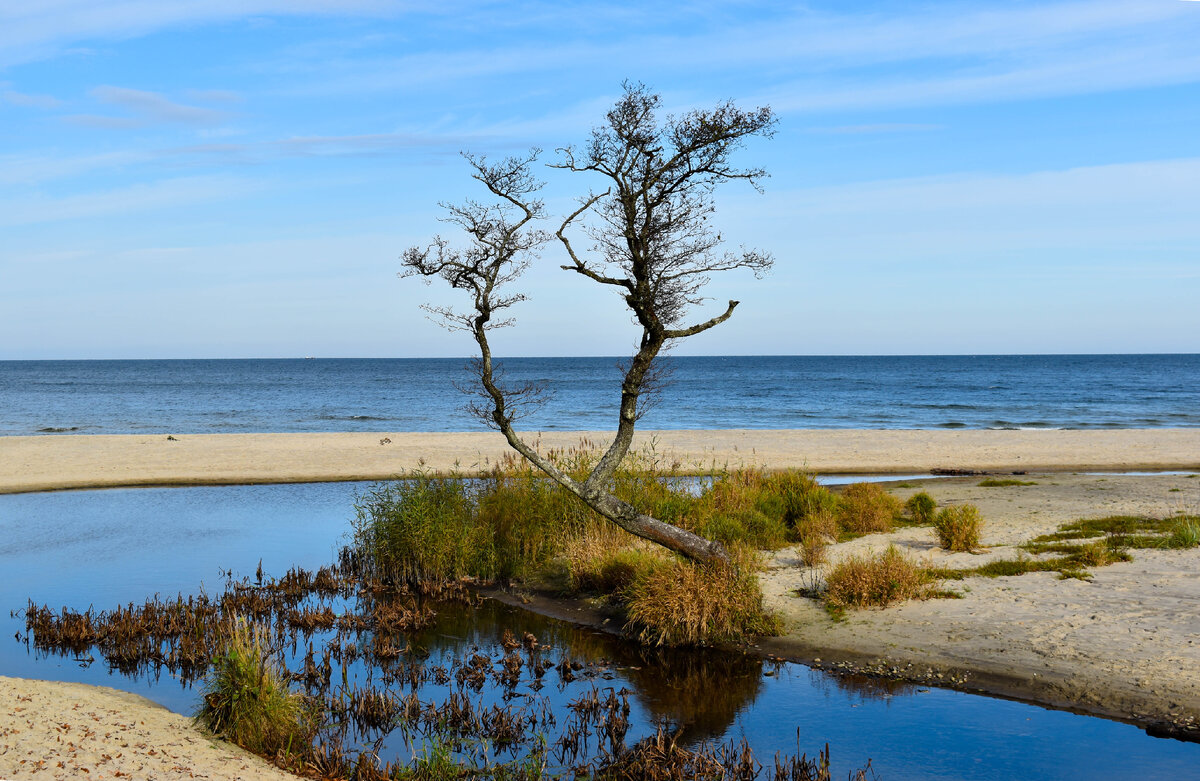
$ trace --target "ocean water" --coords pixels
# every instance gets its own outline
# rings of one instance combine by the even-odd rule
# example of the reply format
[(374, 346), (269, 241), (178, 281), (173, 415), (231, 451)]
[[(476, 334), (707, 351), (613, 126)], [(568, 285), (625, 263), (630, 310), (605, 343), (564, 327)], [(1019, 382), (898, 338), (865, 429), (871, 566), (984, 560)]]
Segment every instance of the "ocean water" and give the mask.
[[(644, 429), (813, 428), (1139, 428), (1200, 426), (1200, 354), (1155, 355), (674, 357), (666, 359), (670, 379), (640, 422)], [(473, 431), (484, 427), (462, 410), (469, 397), (458, 389), (471, 383), (465, 359), (250, 359), (244, 360), (0, 361), (0, 436), (51, 433), (97, 434), (364, 431)], [(511, 382), (542, 381), (553, 394), (548, 402), (519, 424), (524, 430), (605, 430), (615, 425), (620, 378), (618, 358), (510, 358), (502, 362)]]

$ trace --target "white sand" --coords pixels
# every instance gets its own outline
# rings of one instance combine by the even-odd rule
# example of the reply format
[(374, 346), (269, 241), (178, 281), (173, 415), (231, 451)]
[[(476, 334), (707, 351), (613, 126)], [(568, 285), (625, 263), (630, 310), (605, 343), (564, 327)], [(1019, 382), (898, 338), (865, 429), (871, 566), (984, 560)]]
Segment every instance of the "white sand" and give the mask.
[[(163, 435), (89, 435), (0, 437), (0, 493), (92, 487), (387, 479), (414, 469), (480, 471), (511, 452), (499, 433), (344, 433), (179, 435), (172, 441)], [(1138, 469), (1200, 468), (1200, 428), (1077, 431), (909, 430), (761, 430), (642, 432), (637, 439), (639, 447), (653, 443), (656, 452), (687, 467), (763, 465), (773, 468), (803, 468), (826, 473), (911, 473), (937, 468), (965, 468), (989, 470)], [(603, 432), (553, 432), (540, 435), (541, 448), (570, 448), (584, 438), (600, 444), (608, 441)]]
[(192, 726), (191, 721), (139, 696), (104, 687), (0, 677), (0, 779), (123, 779), (165, 781), (203, 779), (226, 781), (295, 781), (296, 776), (283, 771), (229, 743), (211, 738)]

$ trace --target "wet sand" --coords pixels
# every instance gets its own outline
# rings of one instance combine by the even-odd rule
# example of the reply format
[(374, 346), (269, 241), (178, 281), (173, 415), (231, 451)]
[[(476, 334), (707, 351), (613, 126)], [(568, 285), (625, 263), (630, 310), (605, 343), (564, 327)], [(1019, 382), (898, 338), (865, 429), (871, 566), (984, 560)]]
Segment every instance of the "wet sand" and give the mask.
[[(484, 471), (511, 451), (499, 433), (374, 433), (167, 435), (88, 435), (0, 437), (0, 493), (97, 487), (334, 481), (386, 479), (417, 469), (472, 472)], [(942, 467), (998, 471), (1061, 470), (1138, 470), (1200, 468), (1200, 429), (1127, 429), (1086, 431), (1021, 430), (757, 430), (641, 432), (636, 439), (637, 447), (651, 448), (668, 463), (676, 461), (686, 468), (700, 470), (714, 466), (758, 465), (773, 468), (800, 468), (826, 473), (919, 473)], [(570, 448), (585, 439), (598, 443), (608, 442), (604, 432), (552, 432), (528, 436), (544, 449)]]

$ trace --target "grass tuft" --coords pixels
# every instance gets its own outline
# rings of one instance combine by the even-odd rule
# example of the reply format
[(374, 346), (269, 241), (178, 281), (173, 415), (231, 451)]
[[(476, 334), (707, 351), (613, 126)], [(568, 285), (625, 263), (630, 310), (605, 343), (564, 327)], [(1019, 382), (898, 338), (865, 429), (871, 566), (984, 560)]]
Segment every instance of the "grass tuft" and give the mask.
[(913, 522), (919, 525), (930, 525), (933, 521), (937, 504), (931, 495), (924, 491), (920, 491), (909, 498), (904, 505), (905, 510)]
[(622, 594), (629, 627), (641, 642), (656, 645), (706, 645), (744, 642), (756, 636), (778, 634), (781, 627), (779, 619), (763, 609), (761, 590), (754, 572), (756, 565), (749, 553), (741, 553), (733, 566), (707, 566), (676, 559), (665, 561), (644, 562)]
[(977, 486), (990, 488), (997, 487), (1030, 486), (1039, 484), (1035, 481), (1026, 481), (1008, 478), (1008, 479), (988, 478), (981, 481)]
[(883, 607), (906, 600), (923, 598), (928, 595), (933, 579), (929, 573), (892, 545), (883, 552), (875, 555), (853, 556), (842, 561), (827, 575), (824, 596), (825, 603), (835, 609), (849, 607)]
[(877, 484), (869, 483), (855, 483), (845, 486), (841, 494), (840, 521), (846, 531), (857, 534), (861, 534), (891, 531), (901, 508), (900, 502)]
[(270, 757), (288, 753), (306, 744), (311, 732), (307, 725), (303, 697), (289, 689), (285, 672), (270, 651), (266, 629), (242, 620), (230, 624), (223, 640), (222, 649), (215, 659), (205, 683), (201, 706), (195, 720), (213, 732), (252, 752)]
[(1168, 543), (1170, 548), (1185, 549), (1200, 546), (1200, 518), (1189, 516), (1177, 520), (1172, 528)]
[(951, 551), (971, 551), (979, 546), (983, 520), (977, 508), (971, 504), (943, 508), (935, 517), (933, 524), (942, 548)]

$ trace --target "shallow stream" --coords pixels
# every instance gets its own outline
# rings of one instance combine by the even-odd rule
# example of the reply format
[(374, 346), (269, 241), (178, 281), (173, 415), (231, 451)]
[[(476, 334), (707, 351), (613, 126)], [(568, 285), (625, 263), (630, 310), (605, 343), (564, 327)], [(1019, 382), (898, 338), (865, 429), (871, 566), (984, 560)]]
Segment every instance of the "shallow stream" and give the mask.
[[(551, 675), (541, 693), (556, 707), (592, 688), (630, 689), (631, 742), (663, 722), (682, 727), (687, 741), (747, 738), (762, 761), (779, 752), (812, 754), (829, 742), (835, 779), (870, 761), (880, 779), (1073, 779), (1193, 777), (1200, 762), (1200, 745), (1151, 738), (1134, 726), (975, 695), (829, 674), (790, 664), (778, 667), (728, 652), (650, 654), (613, 637), (489, 602), (482, 609), (444, 609), (438, 624), (419, 638), (433, 656), (449, 657), (495, 646), (505, 628), (520, 636), (524, 631), (584, 662), (608, 660), (597, 677), (566, 683)], [(13, 638), (25, 629), (19, 613), (29, 599), (52, 607), (105, 610), (152, 596), (220, 591), (223, 571), (252, 576), (258, 566), (276, 576), (293, 566), (315, 569), (331, 561), (353, 514), (354, 498), (367, 484), (326, 484), (101, 490), (0, 496), (0, 638), (0, 674), (101, 684), (139, 693), (183, 714), (194, 711), (198, 692), (168, 677), (111, 675), (103, 661), (41, 655)]]

